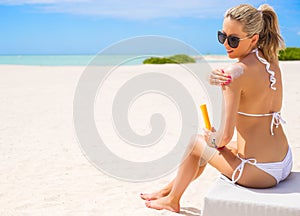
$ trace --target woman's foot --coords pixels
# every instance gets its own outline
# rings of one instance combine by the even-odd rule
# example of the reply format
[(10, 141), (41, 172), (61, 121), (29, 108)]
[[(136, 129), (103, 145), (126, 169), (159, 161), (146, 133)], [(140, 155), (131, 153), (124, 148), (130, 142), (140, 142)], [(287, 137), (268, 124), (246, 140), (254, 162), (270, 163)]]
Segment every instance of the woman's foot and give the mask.
[(167, 210), (178, 213), (180, 212), (180, 207), (179, 203), (172, 200), (167, 196), (168, 197), (163, 197), (159, 199), (155, 200), (147, 201), (145, 203), (146, 207), (158, 210)]
[(140, 196), (142, 199), (147, 200), (149, 201), (154, 200), (167, 196), (170, 192), (170, 190), (168, 189), (163, 189), (159, 191), (154, 193), (146, 194), (141, 193)]

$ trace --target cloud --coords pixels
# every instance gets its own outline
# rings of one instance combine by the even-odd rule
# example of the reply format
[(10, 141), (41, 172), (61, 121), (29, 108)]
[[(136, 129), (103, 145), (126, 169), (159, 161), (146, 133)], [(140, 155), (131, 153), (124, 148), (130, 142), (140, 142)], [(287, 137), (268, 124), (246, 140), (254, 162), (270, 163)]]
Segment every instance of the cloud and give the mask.
[(300, 31), (296, 33), (298, 34), (296, 35), (300, 35)]
[(38, 4), (52, 4), (69, 3), (86, 2), (90, 2), (90, 0), (0, 0), (0, 4), (7, 5), (18, 5), (33, 4), (31, 5)]
[[(136, 20), (144, 20), (169, 17), (174, 18), (178, 17), (209, 18), (216, 17), (218, 18), (224, 14), (227, 9), (238, 4), (245, 3), (243, 0), (216, 0), (212, 1), (190, 0), (185, 1), (181, 0), (113, 0), (0, 0), (0, 4), (13, 5), (22, 5), (29, 4), (35, 6), (37, 11), (52, 13), (63, 13), (83, 15), (89, 15), (102, 17), (117, 18)], [(267, 0), (252, 0), (251, 4), (255, 6), (265, 2)]]

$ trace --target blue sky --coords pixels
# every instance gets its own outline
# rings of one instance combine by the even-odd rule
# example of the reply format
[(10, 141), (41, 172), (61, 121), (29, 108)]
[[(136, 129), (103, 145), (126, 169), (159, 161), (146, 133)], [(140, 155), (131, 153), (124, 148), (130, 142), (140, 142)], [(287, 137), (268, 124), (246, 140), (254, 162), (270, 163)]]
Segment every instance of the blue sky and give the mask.
[(225, 11), (230, 7), (242, 3), (249, 3), (257, 7), (261, 4), (266, 3), (274, 7), (278, 15), (282, 34), (288, 46), (300, 47), (300, 0), (254, 0), (250, 1), (230, 0), (157, 0), (53, 0), (0, 0), (0, 39), (0, 55), (41, 54), (95, 54), (110, 45), (126, 38), (144, 35), (159, 35), (177, 38), (191, 45), (203, 54), (225, 54), (223, 47), (216, 41), (216, 31), (222, 27), (222, 18)]

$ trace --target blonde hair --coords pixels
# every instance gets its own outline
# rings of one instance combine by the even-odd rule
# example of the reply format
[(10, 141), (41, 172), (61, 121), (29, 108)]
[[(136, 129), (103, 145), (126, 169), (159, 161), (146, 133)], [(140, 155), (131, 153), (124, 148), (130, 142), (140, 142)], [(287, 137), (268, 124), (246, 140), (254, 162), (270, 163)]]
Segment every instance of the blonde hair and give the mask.
[(262, 5), (257, 9), (252, 6), (248, 4), (242, 4), (228, 10), (225, 14), (225, 18), (229, 17), (242, 23), (243, 25), (243, 31), (250, 37), (251, 37), (257, 34), (259, 35), (259, 39), (257, 43), (257, 47), (261, 50), (266, 60), (270, 62), (278, 58), (279, 49), (280, 50), (285, 48), (284, 40), (280, 34), (278, 19), (276, 14), (273, 8), (266, 4)]

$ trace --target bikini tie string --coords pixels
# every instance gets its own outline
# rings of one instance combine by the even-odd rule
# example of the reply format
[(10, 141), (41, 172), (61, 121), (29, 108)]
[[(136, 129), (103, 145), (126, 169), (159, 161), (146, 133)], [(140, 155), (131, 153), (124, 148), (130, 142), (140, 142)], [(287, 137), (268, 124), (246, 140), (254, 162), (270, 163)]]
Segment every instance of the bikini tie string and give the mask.
[(287, 123), (286, 122), (281, 116), (279, 112), (276, 112), (272, 113), (271, 129), (271, 134), (274, 135), (273, 126), (274, 126), (274, 124), (277, 129), (278, 127), (281, 123), (283, 124)]
[[(257, 163), (256, 159), (252, 158), (246, 159), (241, 158), (238, 153), (237, 156), (241, 161), (241, 162), (238, 166), (234, 171), (232, 175), (232, 183), (234, 184), (240, 179), (243, 172), (244, 167), (246, 163), (248, 163), (252, 165), (255, 165)], [(239, 173), (236, 179), (235, 180), (235, 176), (237, 172), (238, 170), (239, 172)]]

